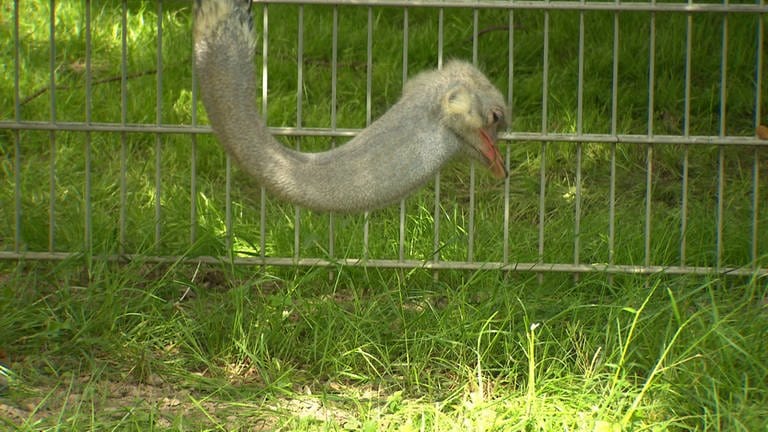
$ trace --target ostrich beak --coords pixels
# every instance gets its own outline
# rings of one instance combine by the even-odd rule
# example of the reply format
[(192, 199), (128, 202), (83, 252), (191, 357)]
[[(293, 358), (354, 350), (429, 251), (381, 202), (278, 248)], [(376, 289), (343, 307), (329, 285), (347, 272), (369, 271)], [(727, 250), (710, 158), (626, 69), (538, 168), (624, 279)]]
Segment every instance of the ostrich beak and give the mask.
[(490, 130), (480, 129), (481, 144), (480, 151), (486, 159), (485, 161), (494, 176), (499, 179), (503, 179), (507, 177), (508, 173), (505, 166), (504, 160), (499, 151), (495, 143), (496, 134), (495, 127)]

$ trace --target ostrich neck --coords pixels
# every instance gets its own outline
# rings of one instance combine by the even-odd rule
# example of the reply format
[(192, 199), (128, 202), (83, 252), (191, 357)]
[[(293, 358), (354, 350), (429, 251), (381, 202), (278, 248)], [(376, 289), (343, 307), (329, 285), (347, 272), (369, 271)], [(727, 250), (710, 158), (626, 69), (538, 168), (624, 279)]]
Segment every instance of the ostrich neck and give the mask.
[(319, 153), (305, 153), (294, 151), (280, 144), (268, 132), (255, 105), (256, 94), (251, 45), (242, 41), (235, 41), (225, 37), (214, 37), (196, 45), (196, 64), (203, 99), (210, 122), (221, 143), (238, 162), (241, 169), (261, 183), (271, 194), (305, 208), (326, 211), (352, 212), (373, 209), (395, 202), (431, 179), (441, 166), (458, 153), (462, 145), (456, 135), (440, 125), (435, 106), (438, 98), (433, 95), (417, 95), (400, 101), (379, 119), (350, 141), (334, 149)]

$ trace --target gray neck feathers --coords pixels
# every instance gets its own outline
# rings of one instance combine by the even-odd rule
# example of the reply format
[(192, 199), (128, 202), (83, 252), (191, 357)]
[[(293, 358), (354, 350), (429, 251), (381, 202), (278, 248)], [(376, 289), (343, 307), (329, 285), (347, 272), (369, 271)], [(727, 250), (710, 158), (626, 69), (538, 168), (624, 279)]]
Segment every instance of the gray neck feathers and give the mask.
[(243, 26), (242, 21), (231, 19), (220, 22), (215, 31), (208, 31), (195, 42), (195, 62), (203, 100), (211, 124), (220, 142), (246, 173), (255, 179), (273, 195), (304, 208), (323, 211), (352, 212), (374, 209), (397, 201), (430, 180), (440, 167), (460, 151), (462, 144), (454, 133), (440, 125), (438, 108), (440, 103), (437, 90), (421, 94), (410, 94), (350, 141), (334, 149), (319, 153), (303, 153), (292, 150), (277, 142), (267, 130), (255, 105), (256, 93), (253, 60), (253, 43), (249, 33), (235, 26)]

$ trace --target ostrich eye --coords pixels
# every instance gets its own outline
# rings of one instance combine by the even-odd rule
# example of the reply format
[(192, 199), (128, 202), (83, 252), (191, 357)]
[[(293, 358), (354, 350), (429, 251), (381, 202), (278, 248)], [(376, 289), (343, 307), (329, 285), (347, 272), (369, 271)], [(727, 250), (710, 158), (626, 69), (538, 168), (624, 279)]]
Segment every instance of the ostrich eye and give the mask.
[(497, 109), (493, 109), (490, 113), (490, 124), (496, 124), (500, 123), (503, 119), (503, 115), (501, 111)]

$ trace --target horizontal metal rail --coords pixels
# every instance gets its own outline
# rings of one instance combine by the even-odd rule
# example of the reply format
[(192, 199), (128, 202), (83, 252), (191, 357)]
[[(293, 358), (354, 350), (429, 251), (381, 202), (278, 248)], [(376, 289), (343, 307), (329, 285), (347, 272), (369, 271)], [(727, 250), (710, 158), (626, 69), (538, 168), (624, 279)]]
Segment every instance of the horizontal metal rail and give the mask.
[[(325, 267), (362, 266), (374, 268), (403, 269), (420, 268), (430, 270), (489, 270), (539, 273), (544, 272), (569, 273), (593, 273), (651, 275), (657, 274), (680, 275), (688, 274), (705, 275), (751, 276), (761, 278), (768, 278), (768, 268), (692, 266), (624, 265), (601, 263), (586, 264), (515, 262), (506, 263), (489, 261), (477, 262), (442, 260), (444, 261), (347, 258), (330, 259), (322, 258), (253, 257), (197, 256), (193, 257), (173, 256), (157, 256), (138, 254), (124, 254), (120, 255), (96, 255), (91, 258), (107, 261), (126, 263), (136, 261), (140, 262), (202, 264), (231, 263), (235, 265), (266, 266)], [(59, 261), (82, 258), (85, 254), (69, 252), (10, 252), (0, 251), (0, 260), (40, 260)]]
[(256, 0), (255, 3), (270, 4), (309, 4), (330, 5), (379, 6), (449, 8), (503, 9), (512, 10), (530, 9), (535, 10), (616, 11), (702, 13), (768, 13), (768, 5), (763, 4), (703, 3), (691, 3), (687, 2), (673, 3), (642, 2), (572, 1), (527, 1), (511, 0), (507, 1), (493, 0), (478, 0), (472, 1), (460, 0), (334, 0)]
[[(559, 142), (588, 143), (668, 144), (707, 145), (768, 146), (768, 140), (763, 140), (756, 137), (741, 136), (693, 135), (686, 136), (676, 135), (607, 134), (571, 133), (506, 132), (499, 135), (502, 140), (521, 142)], [(142, 124), (96, 123), (70, 122), (21, 121), (0, 121), (0, 129), (20, 130), (94, 132), (156, 133), (160, 134), (210, 134), (213, 130), (208, 126), (193, 126), (168, 124), (162, 125)], [(353, 137), (362, 130), (340, 128), (336, 129), (295, 127), (276, 127), (269, 129), (274, 135), (304, 137)]]

